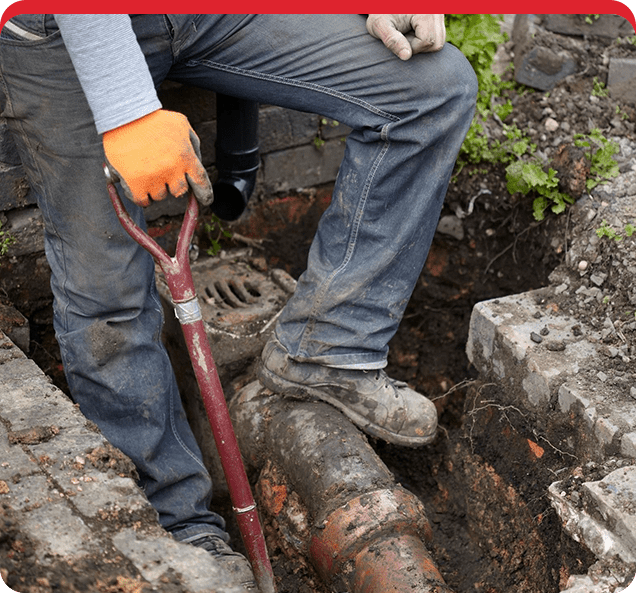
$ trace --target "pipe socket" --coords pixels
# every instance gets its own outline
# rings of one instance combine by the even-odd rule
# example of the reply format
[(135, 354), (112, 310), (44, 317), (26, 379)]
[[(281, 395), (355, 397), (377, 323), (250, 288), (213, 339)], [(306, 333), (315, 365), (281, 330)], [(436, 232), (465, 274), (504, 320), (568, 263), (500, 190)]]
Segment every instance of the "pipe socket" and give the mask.
[(230, 403), (230, 411), (239, 443), (247, 465), (260, 471), (257, 486), (257, 496), (262, 511), (270, 517), (272, 523), (292, 551), (304, 555), (312, 564), (323, 580), (336, 590), (346, 590), (355, 593), (381, 593), (404, 591), (415, 593), (451, 593), (424, 544), (432, 535), (423, 505), (416, 496), (396, 484), (392, 474), (375, 453), (362, 433), (336, 409), (324, 403), (293, 400), (272, 393), (254, 381), (242, 389)]
[(213, 185), (214, 200), (210, 209), (223, 220), (235, 220), (242, 214), (254, 189), (259, 164), (258, 127), (258, 102), (217, 94), (216, 99), (217, 123), (216, 150), (216, 167), (218, 176)]

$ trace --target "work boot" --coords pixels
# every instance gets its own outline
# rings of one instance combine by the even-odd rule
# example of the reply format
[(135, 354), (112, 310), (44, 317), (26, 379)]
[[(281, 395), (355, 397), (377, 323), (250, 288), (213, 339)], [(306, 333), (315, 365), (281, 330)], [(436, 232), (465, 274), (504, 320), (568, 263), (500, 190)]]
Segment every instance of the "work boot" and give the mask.
[(223, 539), (216, 535), (210, 534), (206, 534), (187, 542), (203, 549), (210, 553), (221, 566), (233, 576), (236, 583), (241, 584), (246, 591), (257, 591), (257, 587), (250, 563), (245, 556), (233, 550)]
[(416, 447), (430, 443), (435, 437), (437, 422), (436, 408), (430, 400), (409, 388), (407, 384), (389, 378), (383, 370), (349, 370), (333, 368), (317, 364), (294, 361), (274, 335), (266, 344), (261, 355), (262, 362), (258, 371), (258, 378), (265, 387), (278, 394), (324, 401), (334, 406), (346, 415), (351, 421), (368, 434), (394, 444), (411, 447)]

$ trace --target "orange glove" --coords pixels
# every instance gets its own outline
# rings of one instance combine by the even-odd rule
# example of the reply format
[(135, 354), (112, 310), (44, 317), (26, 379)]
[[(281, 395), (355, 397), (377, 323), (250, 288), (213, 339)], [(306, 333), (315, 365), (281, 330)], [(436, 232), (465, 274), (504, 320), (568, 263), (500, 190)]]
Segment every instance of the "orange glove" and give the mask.
[(200, 142), (184, 115), (160, 109), (141, 118), (104, 133), (103, 144), (108, 165), (112, 174), (118, 178), (127, 197), (140, 206), (147, 206), (153, 201), (165, 199), (169, 195), (180, 197), (185, 196), (191, 188), (198, 200), (204, 204), (212, 203), (213, 193), (212, 186), (200, 159)]

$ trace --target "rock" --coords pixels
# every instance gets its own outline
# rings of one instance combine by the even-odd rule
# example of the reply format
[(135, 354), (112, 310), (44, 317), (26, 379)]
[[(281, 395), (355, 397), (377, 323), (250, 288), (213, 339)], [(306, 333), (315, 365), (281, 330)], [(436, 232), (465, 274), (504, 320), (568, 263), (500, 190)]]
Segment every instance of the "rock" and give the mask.
[(552, 132), (556, 131), (559, 127), (559, 123), (551, 117), (548, 117), (545, 122), (544, 126), (548, 132)]
[(569, 51), (548, 46), (547, 41), (542, 45), (542, 30), (538, 24), (539, 18), (535, 15), (516, 15), (512, 35), (515, 46), (514, 64), (516, 81), (540, 90), (550, 90), (560, 81), (577, 71), (576, 61)]
[(590, 166), (589, 161), (582, 150), (570, 144), (563, 143), (558, 147), (552, 161), (552, 167), (558, 172), (560, 189), (571, 196), (576, 199), (580, 198), (586, 191), (586, 182), (589, 172)]
[(612, 98), (621, 100), (636, 105), (636, 58), (621, 58), (611, 57), (609, 63), (609, 67), (607, 87), (610, 91)]

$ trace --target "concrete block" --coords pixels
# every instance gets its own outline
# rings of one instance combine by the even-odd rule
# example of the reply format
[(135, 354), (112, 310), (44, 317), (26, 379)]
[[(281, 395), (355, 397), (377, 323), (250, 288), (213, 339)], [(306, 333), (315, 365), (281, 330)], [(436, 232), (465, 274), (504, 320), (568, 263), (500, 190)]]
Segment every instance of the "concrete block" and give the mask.
[(613, 39), (623, 36), (634, 36), (634, 30), (630, 23), (624, 18), (620, 16), (611, 14), (592, 15), (580, 14), (547, 14), (543, 16), (542, 24), (546, 29), (555, 33), (578, 36), (595, 36)]
[(619, 434), (620, 428), (609, 418), (601, 417), (596, 420), (594, 428), (594, 432), (601, 445), (608, 446), (612, 445), (614, 438)]
[(35, 203), (35, 198), (29, 187), (23, 167), (20, 165), (14, 166), (0, 163), (0, 211), (4, 211), (12, 209), (24, 207)]
[(8, 129), (4, 118), (0, 118), (0, 162), (9, 165), (17, 166), (21, 164), (21, 161), (11, 134)]
[(113, 537), (112, 541), (118, 550), (131, 561), (147, 581), (158, 586), (157, 590), (161, 590), (162, 578), (171, 573), (179, 573), (188, 593), (207, 593), (211, 591), (223, 591), (229, 593), (244, 593), (244, 589), (231, 584), (230, 576), (208, 553), (201, 549), (177, 542), (170, 537), (150, 536), (139, 533), (132, 529), (125, 529)]
[(636, 459), (636, 432), (632, 432), (623, 435), (621, 439), (620, 450), (621, 455), (632, 458)]
[[(581, 505), (572, 500), (561, 482), (555, 482), (548, 487), (548, 497), (563, 525), (564, 530), (576, 541), (586, 546), (597, 558), (610, 559), (619, 556), (623, 562), (634, 562), (636, 556), (629, 540), (625, 539), (622, 534), (615, 531), (614, 526), (606, 517), (599, 515), (594, 500), (587, 501), (587, 505)], [(589, 485), (583, 484), (582, 489)]]
[(319, 149), (312, 145), (283, 150), (263, 155), (263, 190), (267, 192), (277, 192), (323, 184), (333, 182), (336, 178), (344, 153), (344, 144), (337, 140), (329, 140)]
[(527, 402), (534, 408), (543, 408), (549, 406), (552, 400), (561, 398), (561, 408), (567, 410), (577, 398), (572, 389), (560, 390), (569, 378), (575, 376), (584, 361), (595, 355), (595, 348), (581, 336), (576, 336), (572, 329), (574, 322), (568, 318), (551, 314), (536, 304), (538, 295), (545, 295), (545, 291), (534, 291), (527, 293), (482, 302), (475, 305), (471, 316), (467, 346), (467, 354), (469, 359), (481, 373), (509, 383), (514, 382), (522, 387)]
[(607, 86), (613, 98), (627, 102), (636, 105), (636, 58), (621, 58), (611, 57), (609, 64), (608, 81)]
[(259, 117), (259, 145), (261, 154), (264, 154), (293, 147), (312, 143), (318, 132), (320, 124), (318, 115), (291, 110), (273, 106), (269, 106), (260, 110)]
[(10, 210), (5, 213), (7, 218), (7, 224), (5, 229), (16, 239), (8, 249), (7, 254), (9, 257), (27, 255), (40, 252), (44, 252), (44, 221), (40, 210), (36, 207), (29, 207), (24, 209)]
[(0, 299), (0, 332), (4, 332), (23, 352), (29, 353), (30, 333), (28, 320), (13, 306), (5, 303)]
[[(167, 580), (184, 593), (219, 591), (242, 593), (243, 589), (231, 584), (231, 576), (204, 550), (176, 542), (158, 525), (156, 512), (129, 474), (132, 464), (89, 425), (81, 413), (7, 337), (0, 333), (0, 354), (13, 353), (0, 361), (0, 506), (16, 513), (18, 533), (30, 539), (39, 567), (57, 566), (66, 560), (91, 559), (91, 573), (96, 581), (112, 573), (112, 561), (123, 562), (138, 578), (150, 582), (152, 590), (164, 590)], [(54, 426), (56, 431), (34, 430)], [(104, 563), (110, 566), (102, 573)]]
[(90, 530), (81, 518), (75, 514), (67, 504), (62, 495), (60, 498), (31, 510), (24, 515), (23, 526), (26, 532), (32, 540), (36, 542), (36, 555), (41, 562), (51, 555), (55, 555), (74, 560), (86, 555), (92, 551), (99, 552), (98, 542), (91, 542)]
[(586, 409), (590, 406), (591, 402), (590, 398), (585, 396), (589, 394), (588, 392), (580, 389), (575, 385), (565, 383), (559, 388), (558, 397), (558, 401), (559, 407), (563, 413), (568, 413), (573, 408)]
[(636, 562), (636, 466), (629, 466), (615, 470), (597, 482), (591, 482), (583, 484), (583, 489), (587, 491), (607, 525), (611, 526), (611, 530), (616, 536), (624, 547), (624, 551), (617, 551), (624, 562)]

